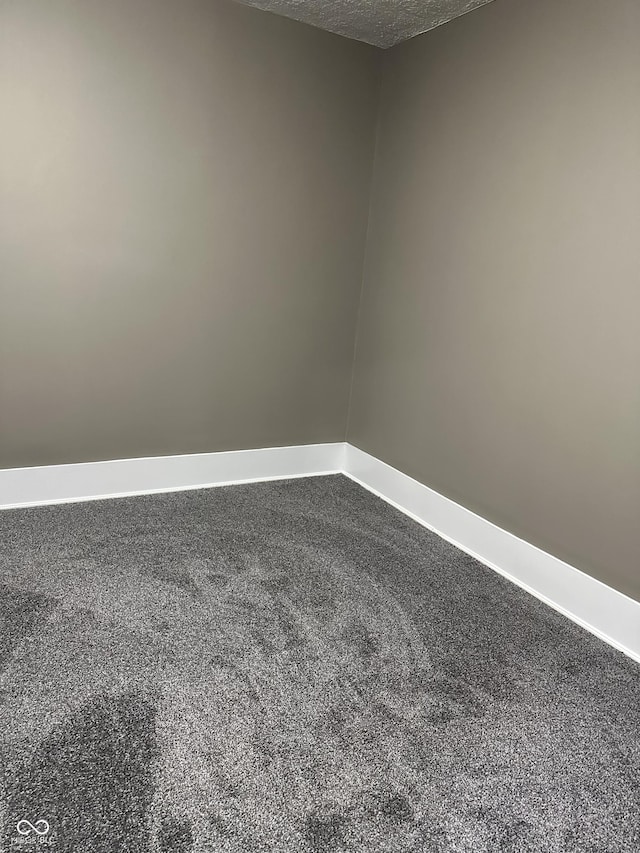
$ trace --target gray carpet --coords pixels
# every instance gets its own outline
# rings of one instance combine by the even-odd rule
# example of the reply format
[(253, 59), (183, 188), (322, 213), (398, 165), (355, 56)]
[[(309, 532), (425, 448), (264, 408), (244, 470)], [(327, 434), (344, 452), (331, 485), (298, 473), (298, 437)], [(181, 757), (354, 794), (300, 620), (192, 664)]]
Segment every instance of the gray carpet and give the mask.
[(348, 480), (334, 476), (4, 512), (0, 514), (0, 663), (1, 813), (3, 849), (83, 853), (110, 851), (209, 853), (384, 851), (637, 853), (640, 849), (640, 667)]

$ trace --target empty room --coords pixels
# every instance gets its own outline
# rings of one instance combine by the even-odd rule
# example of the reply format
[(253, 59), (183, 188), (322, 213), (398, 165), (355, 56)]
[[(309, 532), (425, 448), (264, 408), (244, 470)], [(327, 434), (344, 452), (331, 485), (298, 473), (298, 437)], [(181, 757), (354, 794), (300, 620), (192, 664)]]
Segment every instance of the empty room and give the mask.
[(640, 853), (640, 1), (628, 0), (0, 0), (0, 852), (89, 853)]

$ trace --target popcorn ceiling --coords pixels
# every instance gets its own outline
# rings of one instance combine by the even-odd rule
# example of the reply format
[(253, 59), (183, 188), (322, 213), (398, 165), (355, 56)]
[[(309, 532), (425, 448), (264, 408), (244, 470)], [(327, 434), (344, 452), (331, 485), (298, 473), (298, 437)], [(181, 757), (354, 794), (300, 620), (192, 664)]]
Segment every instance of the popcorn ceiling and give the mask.
[(354, 39), (366, 42), (382, 48), (387, 48), (444, 23), (491, 1), (487, 0), (242, 0), (245, 4), (278, 14)]

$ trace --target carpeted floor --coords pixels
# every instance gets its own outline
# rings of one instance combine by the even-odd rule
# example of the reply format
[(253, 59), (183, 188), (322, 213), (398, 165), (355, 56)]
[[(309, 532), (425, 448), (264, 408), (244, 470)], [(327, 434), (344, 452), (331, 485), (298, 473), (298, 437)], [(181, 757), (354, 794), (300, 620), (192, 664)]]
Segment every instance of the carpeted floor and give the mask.
[(49, 849), (54, 853), (167, 853), (316, 853), (320, 851), (488, 853), (619, 853), (640, 851), (640, 667), (340, 475), (23, 510), (0, 512), (0, 704), (2, 845), (8, 851)]

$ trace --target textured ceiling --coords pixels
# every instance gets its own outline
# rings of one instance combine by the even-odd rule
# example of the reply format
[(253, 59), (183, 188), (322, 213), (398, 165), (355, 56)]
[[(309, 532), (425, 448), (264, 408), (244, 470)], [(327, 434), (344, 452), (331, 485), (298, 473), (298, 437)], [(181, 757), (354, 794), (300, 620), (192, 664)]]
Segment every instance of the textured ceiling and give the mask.
[(491, 1), (487, 0), (239, 0), (246, 4), (298, 20), (341, 35), (386, 48), (433, 28)]

